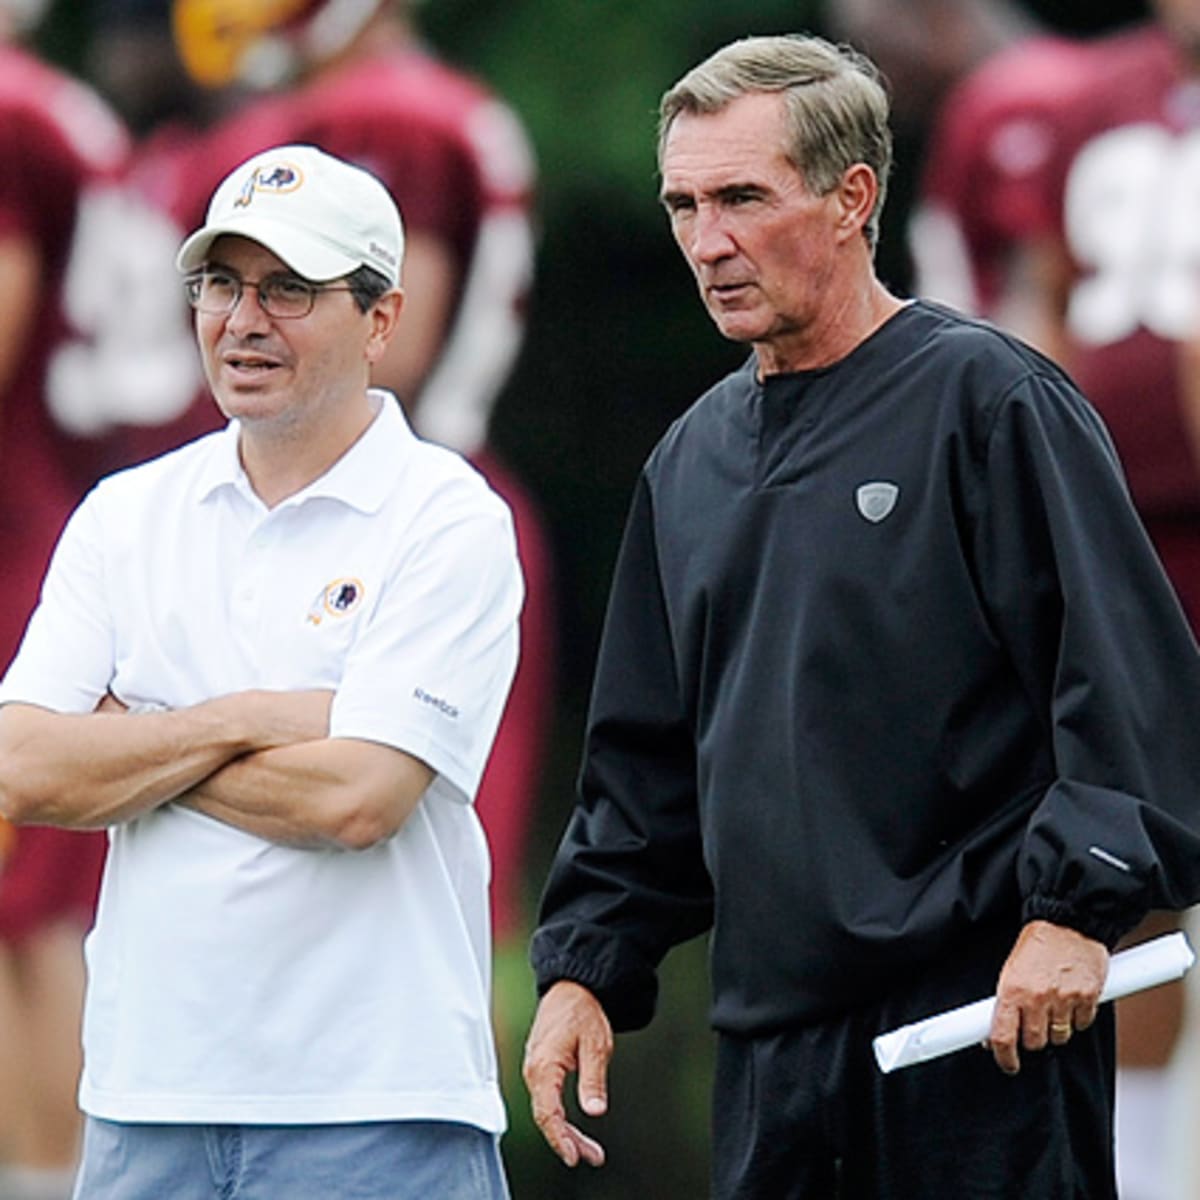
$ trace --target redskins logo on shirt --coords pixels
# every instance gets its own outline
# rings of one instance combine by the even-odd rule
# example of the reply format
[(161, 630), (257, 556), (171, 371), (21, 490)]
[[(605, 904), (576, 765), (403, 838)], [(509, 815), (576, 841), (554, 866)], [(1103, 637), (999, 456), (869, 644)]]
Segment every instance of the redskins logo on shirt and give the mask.
[(353, 577), (340, 577), (327, 585), (321, 592), (311, 606), (306, 617), (307, 623), (319, 627), (326, 618), (339, 619), (347, 617), (357, 610), (362, 601), (365, 590), (362, 581)]

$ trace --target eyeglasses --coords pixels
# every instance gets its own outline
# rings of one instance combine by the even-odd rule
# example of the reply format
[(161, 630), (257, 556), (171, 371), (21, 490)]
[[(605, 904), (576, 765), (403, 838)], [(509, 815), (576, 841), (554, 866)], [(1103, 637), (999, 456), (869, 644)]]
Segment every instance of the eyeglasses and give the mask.
[(353, 290), (350, 286), (317, 284), (286, 273), (273, 274), (256, 281), (243, 279), (227, 271), (207, 269), (190, 274), (183, 280), (188, 303), (197, 311), (210, 315), (228, 315), (236, 308), (247, 286), (256, 289), (259, 305), (268, 316), (279, 319), (303, 318), (312, 312), (318, 293)]

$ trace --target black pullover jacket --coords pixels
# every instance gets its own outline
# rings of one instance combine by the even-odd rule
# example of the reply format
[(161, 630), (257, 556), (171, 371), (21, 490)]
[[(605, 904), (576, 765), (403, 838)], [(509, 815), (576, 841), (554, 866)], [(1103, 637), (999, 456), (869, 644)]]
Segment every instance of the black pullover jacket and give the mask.
[(1182, 908), (1200, 897), (1200, 658), (1179, 606), (1134, 512), (1110, 441), (1097, 416), (1059, 368), (1007, 335), (924, 302), (909, 305), (843, 360), (828, 368), (756, 381), (753, 361), (718, 384), (671, 427), (640, 475), (619, 558), (594, 683), (578, 800), (548, 882), (532, 954), (540, 989), (568, 977), (594, 990), (618, 1030), (643, 1025), (653, 1012), (657, 965), (670, 946), (712, 927), (713, 1025), (729, 1033), (758, 1034), (836, 1016), (994, 929), (1044, 917), (1112, 944), (1151, 908)]

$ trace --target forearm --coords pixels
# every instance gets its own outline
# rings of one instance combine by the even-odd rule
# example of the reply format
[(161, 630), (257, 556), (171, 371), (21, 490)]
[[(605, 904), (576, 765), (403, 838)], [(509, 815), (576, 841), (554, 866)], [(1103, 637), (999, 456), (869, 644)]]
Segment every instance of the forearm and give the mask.
[(182, 710), (152, 714), (133, 720), (112, 713), (58, 714), (21, 705), (8, 705), (0, 713), (0, 811), (17, 824), (32, 823), (91, 829), (129, 820), (176, 796), (247, 748), (244, 735), (230, 718), (229, 705), (220, 700)]
[(242, 692), (184, 708), (130, 717), (109, 707), (91, 714), (62, 714), (26, 704), (9, 704), (0, 709), (0, 813), (16, 823), (46, 824), (72, 828), (95, 828), (130, 820), (187, 791), (223, 765), (250, 751), (317, 735), (327, 725), (328, 693)]
[(390, 747), (349, 738), (326, 738), (262, 751), (241, 757), (207, 776), (178, 800), (182, 804), (269, 841), (301, 848), (363, 849), (388, 838), (400, 829), (434, 776), (423, 762)]

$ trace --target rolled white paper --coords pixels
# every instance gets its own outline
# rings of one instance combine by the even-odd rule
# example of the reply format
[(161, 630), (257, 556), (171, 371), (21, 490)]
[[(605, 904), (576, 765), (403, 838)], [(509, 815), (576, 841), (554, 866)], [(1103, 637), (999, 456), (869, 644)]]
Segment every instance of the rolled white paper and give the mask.
[[(873, 1043), (877, 1064), (884, 1073), (943, 1056), (970, 1046), (977, 1046), (987, 1038), (996, 1000), (993, 996), (930, 1017), (877, 1036)], [(1106, 1002), (1182, 977), (1195, 961), (1195, 955), (1183, 933), (1175, 932), (1146, 942), (1116, 954), (1111, 958), (1106, 982), (1099, 1001)]]

